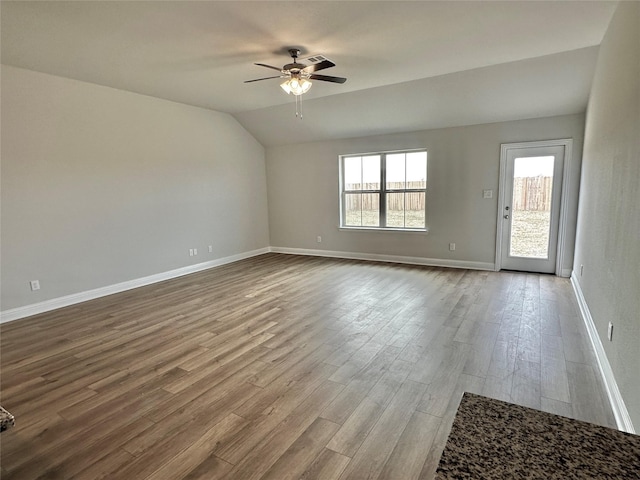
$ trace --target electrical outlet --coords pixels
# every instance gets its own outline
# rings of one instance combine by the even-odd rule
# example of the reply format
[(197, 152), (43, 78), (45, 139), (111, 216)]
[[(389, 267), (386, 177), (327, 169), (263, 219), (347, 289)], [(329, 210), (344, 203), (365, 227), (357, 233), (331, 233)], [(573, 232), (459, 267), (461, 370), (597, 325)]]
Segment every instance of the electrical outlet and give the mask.
[(321, 236), (317, 236), (317, 243), (321, 243), (322, 242), (322, 238)]
[(489, 199), (493, 198), (493, 190), (487, 189), (489, 190), (483, 190), (483, 198), (485, 199)]
[(612, 341), (613, 330), (613, 326), (612, 322), (609, 322), (608, 327), (607, 335), (609, 341)]
[(40, 289), (40, 287), (39, 280), (32, 280), (34, 281), (30, 281), (30, 285), (31, 291), (36, 291)]
[(454, 243), (450, 243), (449, 246), (449, 250), (451, 251), (455, 251), (456, 247), (456, 244)]
[(209, 245), (208, 248), (209, 253), (213, 253), (213, 246), (211, 245)]
[(194, 249), (189, 249), (189, 256), (192, 256), (190, 257), (194, 256)]
[(194, 255), (197, 255), (198, 253), (197, 248), (194, 248), (193, 251), (194, 251)]

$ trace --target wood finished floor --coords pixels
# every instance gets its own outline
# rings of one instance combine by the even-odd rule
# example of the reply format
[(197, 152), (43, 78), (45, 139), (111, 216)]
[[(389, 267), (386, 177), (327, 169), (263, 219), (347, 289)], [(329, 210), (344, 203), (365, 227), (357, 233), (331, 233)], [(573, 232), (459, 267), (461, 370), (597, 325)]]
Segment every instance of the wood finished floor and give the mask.
[(2, 325), (1, 330), (2, 405), (16, 416), (17, 427), (0, 435), (2, 479), (241, 479), (432, 479), (463, 390), (603, 425), (615, 426), (588, 339), (567, 279), (532, 274), (455, 270), (273, 254), (268, 254), (207, 271)]

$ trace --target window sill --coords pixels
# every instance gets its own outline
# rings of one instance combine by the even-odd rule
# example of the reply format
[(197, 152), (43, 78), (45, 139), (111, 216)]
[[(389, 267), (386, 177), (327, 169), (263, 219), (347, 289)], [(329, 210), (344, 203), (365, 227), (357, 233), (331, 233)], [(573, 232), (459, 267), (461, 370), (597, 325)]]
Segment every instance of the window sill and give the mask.
[(365, 227), (352, 227), (340, 226), (337, 228), (341, 231), (354, 232), (367, 232), (400, 233), (427, 234), (429, 231), (428, 227), (423, 229), (392, 228)]

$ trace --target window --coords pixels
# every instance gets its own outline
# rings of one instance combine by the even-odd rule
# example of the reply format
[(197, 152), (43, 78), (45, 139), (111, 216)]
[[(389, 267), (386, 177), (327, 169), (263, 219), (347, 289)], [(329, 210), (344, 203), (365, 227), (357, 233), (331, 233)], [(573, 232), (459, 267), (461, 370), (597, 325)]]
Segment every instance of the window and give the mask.
[(426, 207), (427, 151), (390, 152), (340, 156), (341, 186), (341, 227), (346, 228), (394, 229), (407, 230), (426, 230)]

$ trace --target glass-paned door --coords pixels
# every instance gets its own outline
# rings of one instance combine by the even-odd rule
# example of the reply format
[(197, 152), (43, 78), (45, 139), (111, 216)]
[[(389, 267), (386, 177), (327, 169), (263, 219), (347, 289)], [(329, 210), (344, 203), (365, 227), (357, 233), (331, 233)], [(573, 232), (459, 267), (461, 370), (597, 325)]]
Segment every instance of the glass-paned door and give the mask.
[(506, 269), (545, 273), (554, 273), (556, 269), (556, 261), (564, 152), (564, 146), (515, 148), (507, 150), (505, 176), (503, 183), (504, 191), (502, 205), (500, 204), (502, 228), (501, 268)]

